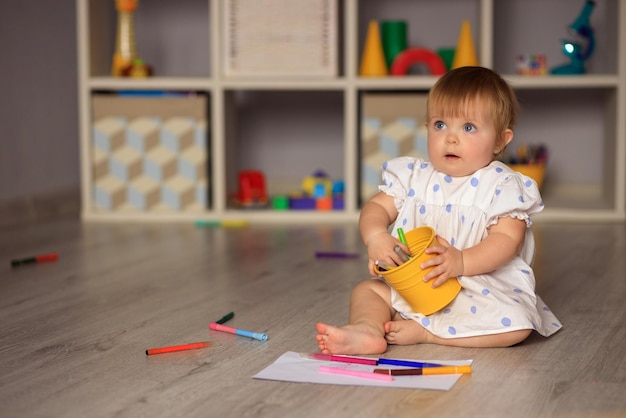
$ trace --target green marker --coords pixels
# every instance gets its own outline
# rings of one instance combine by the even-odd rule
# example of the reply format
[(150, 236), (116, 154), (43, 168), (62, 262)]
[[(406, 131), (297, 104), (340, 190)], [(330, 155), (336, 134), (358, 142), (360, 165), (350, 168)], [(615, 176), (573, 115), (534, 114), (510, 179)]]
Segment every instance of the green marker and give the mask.
[(404, 232), (402, 228), (398, 228), (397, 231), (400, 242), (406, 245), (408, 245), (406, 239)]
[[(404, 232), (402, 228), (398, 228), (397, 231), (400, 242), (408, 246)], [(397, 247), (399, 251), (395, 251), (398, 253), (402, 253), (402, 251)], [(406, 257), (411, 258), (411, 256), (410, 255), (406, 255)]]
[(234, 317), (234, 312), (231, 312), (227, 314), (220, 319), (216, 321), (214, 322), (218, 324), (223, 324)]
[(243, 227), (247, 227), (250, 223), (246, 220), (242, 219), (240, 220), (234, 219), (228, 220), (195, 220), (195, 227), (228, 227), (232, 228)]

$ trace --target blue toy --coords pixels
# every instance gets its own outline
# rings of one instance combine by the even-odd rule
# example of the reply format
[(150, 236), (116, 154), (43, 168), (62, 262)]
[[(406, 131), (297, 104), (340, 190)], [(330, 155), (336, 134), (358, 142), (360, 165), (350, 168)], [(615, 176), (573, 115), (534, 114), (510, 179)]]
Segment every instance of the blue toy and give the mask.
[(590, 16), (595, 6), (595, 2), (591, 0), (587, 0), (585, 3), (581, 12), (574, 22), (568, 28), (573, 37), (577, 39), (577, 41), (566, 39), (562, 40), (563, 44), (563, 53), (569, 58), (571, 62), (551, 69), (551, 74), (560, 75), (564, 75), (581, 74), (585, 73), (585, 68), (584, 63), (593, 53), (595, 46), (595, 39), (594, 32), (590, 25)]

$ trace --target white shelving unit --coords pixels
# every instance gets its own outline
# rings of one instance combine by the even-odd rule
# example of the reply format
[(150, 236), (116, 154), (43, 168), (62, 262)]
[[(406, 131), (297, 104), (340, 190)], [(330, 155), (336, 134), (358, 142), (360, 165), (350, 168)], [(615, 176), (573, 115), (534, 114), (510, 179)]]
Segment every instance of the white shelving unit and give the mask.
[[(222, 0), (141, 1), (135, 19), (139, 54), (155, 68), (156, 76), (148, 79), (126, 79), (109, 77), (115, 36), (116, 16), (112, 0), (77, 0), (82, 210), (84, 220), (211, 220), (246, 219), (252, 222), (289, 222), (296, 223), (357, 221), (359, 209), (359, 96), (366, 92), (428, 91), (437, 78), (417, 73), (403, 77), (365, 78), (358, 76), (359, 62), (369, 20), (407, 19), (410, 45), (436, 48), (455, 45), (462, 19), (470, 20), (481, 65), (495, 69), (513, 84), (524, 107), (515, 138), (516, 143), (545, 143), (551, 152), (543, 195), (546, 207), (539, 220), (598, 221), (624, 221), (626, 216), (626, 0), (598, 0), (591, 19), (598, 38), (598, 48), (589, 63), (588, 74), (581, 76), (515, 76), (516, 53), (544, 53), (550, 68), (567, 60), (560, 54), (560, 39), (568, 36), (566, 28), (579, 13), (583, 1), (559, 0), (538, 1), (516, 0), (418, 0), (410, 2), (398, 0), (339, 0), (339, 76), (315, 79), (226, 78), (222, 72)], [(160, 90), (205, 92), (209, 97), (210, 205), (201, 213), (119, 213), (100, 210), (93, 204), (91, 157), (91, 96), (99, 91)], [(252, 167), (266, 172), (269, 194), (299, 186), (301, 180), (317, 168), (345, 181), (345, 209), (330, 211), (286, 211), (238, 209), (230, 204), (229, 196), (236, 190), (236, 173)]]

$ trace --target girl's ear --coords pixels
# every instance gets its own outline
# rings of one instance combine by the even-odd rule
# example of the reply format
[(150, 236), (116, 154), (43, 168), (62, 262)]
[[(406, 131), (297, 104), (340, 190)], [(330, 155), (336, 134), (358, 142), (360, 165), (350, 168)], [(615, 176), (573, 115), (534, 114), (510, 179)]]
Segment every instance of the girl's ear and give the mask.
[(513, 130), (511, 129), (506, 129), (502, 134), (497, 142), (496, 147), (495, 147), (493, 152), (497, 155), (503, 152), (506, 147), (512, 140), (514, 136)]
[(500, 155), (513, 139), (513, 131), (512, 129), (508, 129), (504, 131), (504, 133), (498, 138), (498, 142), (493, 150), (493, 155)]

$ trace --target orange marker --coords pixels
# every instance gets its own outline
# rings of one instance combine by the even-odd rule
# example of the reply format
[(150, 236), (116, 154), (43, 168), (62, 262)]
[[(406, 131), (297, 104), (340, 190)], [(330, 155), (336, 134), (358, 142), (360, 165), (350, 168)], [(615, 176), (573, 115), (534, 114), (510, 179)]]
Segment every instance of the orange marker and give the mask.
[(209, 346), (212, 344), (207, 341), (205, 342), (199, 342), (167, 347), (158, 348), (154, 348), (146, 350), (146, 355), (150, 355), (166, 353), (182, 351), (197, 349), (204, 348)]
[(447, 366), (423, 368), (394, 369), (374, 369), (373, 373), (395, 376), (408, 375), (428, 375), (451, 374), (468, 374), (472, 372), (472, 368), (469, 364), (464, 366)]

